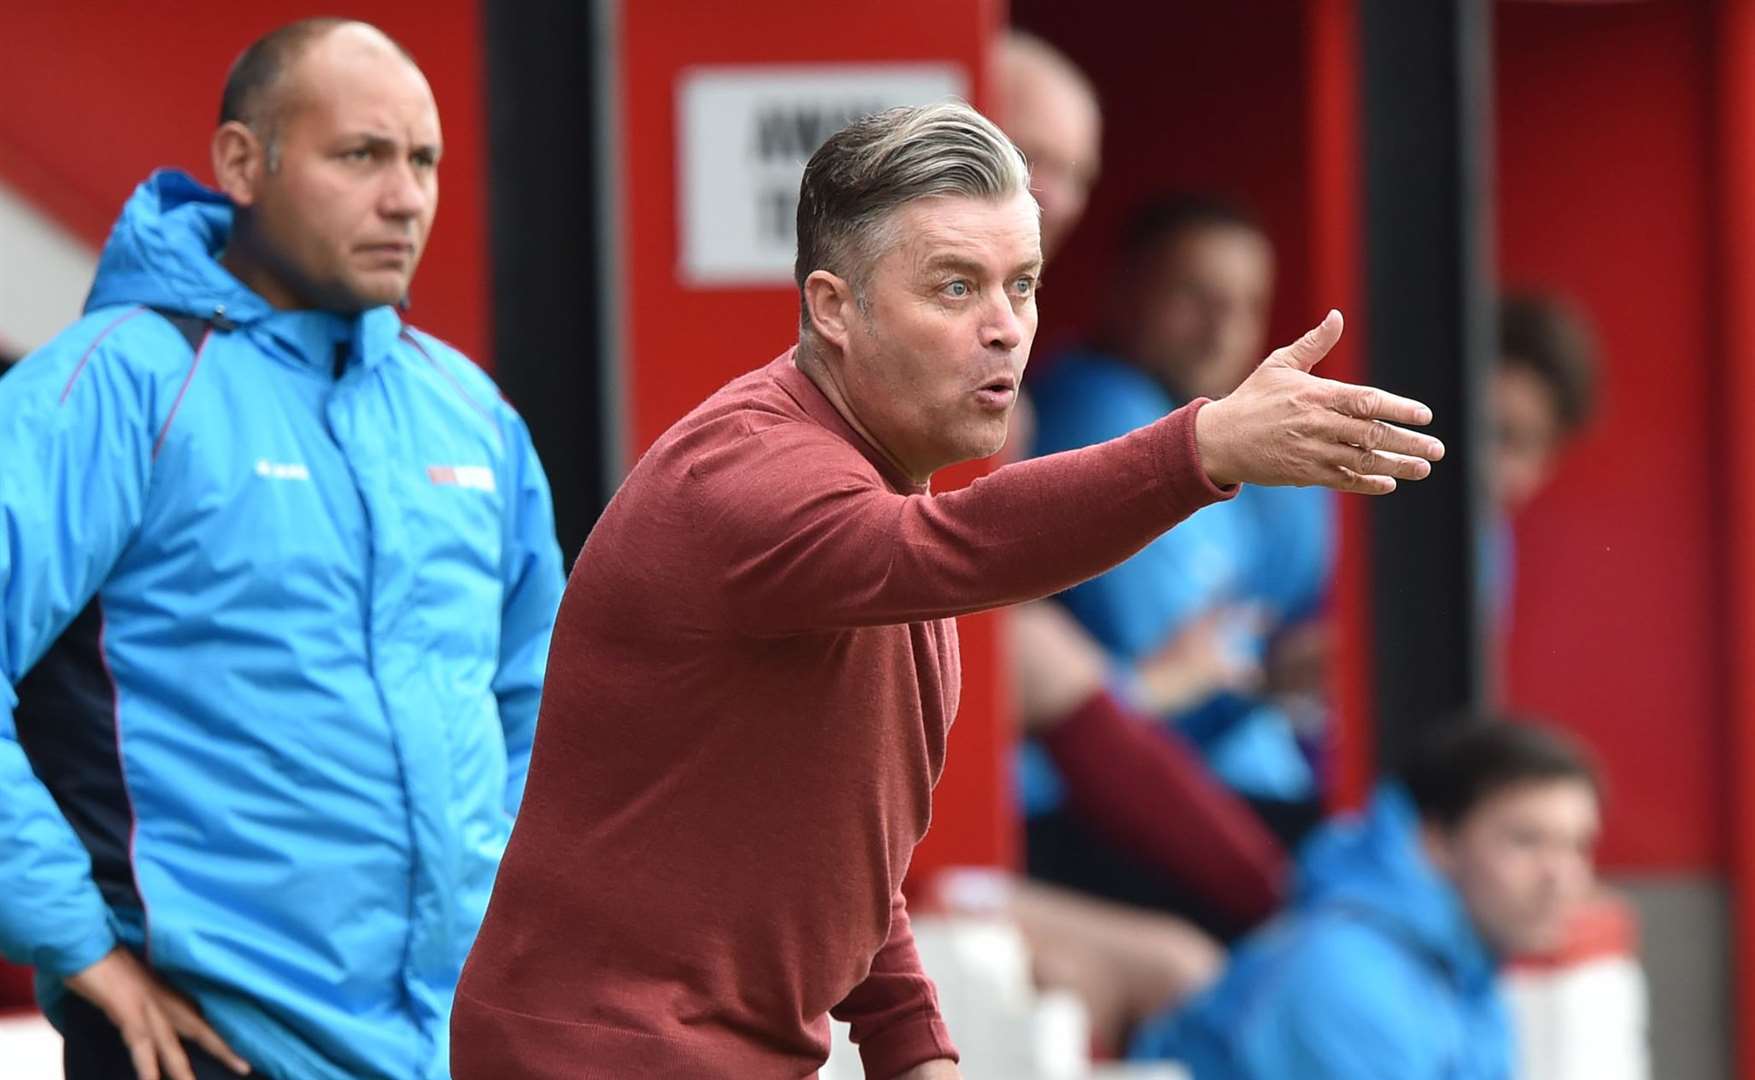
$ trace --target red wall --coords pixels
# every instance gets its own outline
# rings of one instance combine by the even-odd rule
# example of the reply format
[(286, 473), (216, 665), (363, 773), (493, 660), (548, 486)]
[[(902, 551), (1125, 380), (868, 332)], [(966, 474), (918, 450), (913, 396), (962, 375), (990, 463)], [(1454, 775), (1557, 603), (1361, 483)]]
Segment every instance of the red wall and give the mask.
[(1601, 5), (1498, 5), (1498, 239), (1505, 282), (1555, 288), (1576, 298), (1595, 322), (1602, 342), (1606, 397), (1597, 425), (1563, 462), (1548, 493), (1516, 523), (1519, 551), (1508, 674), (1511, 701), (1554, 717), (1580, 733), (1601, 756), (1610, 781), (1603, 860), (1616, 869), (1703, 871), (1722, 867), (1726, 850), (1721, 576), (1718, 504), (1723, 474), (1715, 450), (1714, 372), (1719, 364), (1713, 272), (1711, 13), (1707, 4), (1644, 3)]
[[(1708, 870), (1723, 865), (1722, 662), (1714, 584), (1719, 567), (1710, 399), (1714, 354), (1711, 266), (1709, 12), (1700, 4), (1646, 3), (1594, 5), (1496, 4), (1499, 238), (1507, 283), (1553, 286), (1578, 298), (1598, 324), (1606, 351), (1608, 398), (1602, 420), (1564, 464), (1548, 496), (1518, 523), (1520, 552), (1508, 666), (1509, 701), (1578, 730), (1602, 756), (1612, 789), (1603, 857), (1615, 869)], [(1066, 339), (1098, 309), (1109, 250), (1130, 206), (1160, 189), (1205, 189), (1239, 196), (1260, 213), (1281, 254), (1273, 340), (1288, 340), (1331, 304), (1359, 317), (1356, 218), (1344, 204), (1358, 178), (1348, 165), (1351, 2), (1344, 0), (1187, 5), (1150, 12), (1123, 3), (1067, 5), (1048, 0), (1013, 0), (1014, 20), (1061, 47), (1095, 79), (1105, 109), (1104, 168), (1087, 221), (1047, 276), (1043, 342)], [(1356, 796), (1366, 766), (1363, 656), (1346, 645), (1366, 638), (1355, 592), (1365, 557), (1353, 528), (1343, 558), (1342, 789)], [(1343, 344), (1328, 371), (1344, 376), (1356, 370), (1356, 340)]]
[[(0, 37), (5, 56), (0, 71), (0, 177), (98, 247), (132, 188), (158, 165), (178, 166), (210, 183), (208, 147), (226, 71), (243, 46), (273, 27), (312, 14), (308, 5), (275, 0), (250, 3), (193, 0), (170, 7), (116, 2), (0, 4)], [(373, 22), (404, 44), (423, 65), (439, 104), (447, 152), (441, 170), (441, 204), (433, 235), (415, 284), (409, 319), (486, 363), (489, 339), (482, 69), (477, 4), (464, 0), (423, 3), (367, 0), (351, 5), (350, 16)]]

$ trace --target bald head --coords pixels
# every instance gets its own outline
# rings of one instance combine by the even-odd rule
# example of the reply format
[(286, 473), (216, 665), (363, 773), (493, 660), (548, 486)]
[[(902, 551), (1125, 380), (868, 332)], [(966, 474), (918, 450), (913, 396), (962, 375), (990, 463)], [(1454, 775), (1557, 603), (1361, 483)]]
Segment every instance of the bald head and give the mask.
[(289, 103), (296, 99), (299, 80), (292, 76), (301, 59), (313, 46), (342, 31), (341, 46), (381, 51), (396, 56), (418, 71), (418, 66), (408, 50), (371, 24), (337, 17), (317, 17), (297, 21), (270, 31), (247, 47), (230, 68), (222, 96), (218, 123), (241, 122), (259, 133), (273, 147), (272, 135)]
[(1038, 37), (1019, 31), (1010, 31), (1001, 38), (994, 61), (1000, 95), (1000, 125), (1030, 160), (1033, 191), (1042, 209), (1042, 243), (1045, 256), (1051, 256), (1081, 218), (1099, 167), (1101, 119), (1097, 96), (1087, 77), (1065, 56)]

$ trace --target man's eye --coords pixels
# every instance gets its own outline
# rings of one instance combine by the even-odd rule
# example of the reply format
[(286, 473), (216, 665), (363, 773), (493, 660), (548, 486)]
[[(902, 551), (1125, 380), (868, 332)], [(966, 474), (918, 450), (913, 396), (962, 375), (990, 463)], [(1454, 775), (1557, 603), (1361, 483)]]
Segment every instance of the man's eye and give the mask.
[(1026, 297), (1031, 295), (1036, 291), (1038, 284), (1035, 278), (1027, 275), (1017, 279), (1014, 283), (1014, 293), (1021, 297)]
[(432, 168), (436, 166), (437, 160), (437, 155), (427, 152), (418, 152), (412, 156), (413, 163), (418, 167), (423, 168)]
[(955, 280), (948, 283), (943, 290), (946, 294), (954, 298), (963, 298), (971, 294), (970, 284), (962, 280)]
[(342, 154), (343, 160), (354, 161), (366, 161), (371, 159), (372, 155), (370, 148), (360, 147), (346, 150)]

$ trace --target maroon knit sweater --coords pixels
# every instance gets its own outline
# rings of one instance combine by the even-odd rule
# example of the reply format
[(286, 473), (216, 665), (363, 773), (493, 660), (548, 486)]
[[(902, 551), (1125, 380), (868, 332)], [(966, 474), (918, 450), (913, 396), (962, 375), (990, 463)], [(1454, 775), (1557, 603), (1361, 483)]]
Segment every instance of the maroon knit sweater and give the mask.
[(851, 1023), (868, 1076), (878, 1080), (954, 1052), (914, 946), (899, 887), (927, 823), (961, 679), (954, 616), (1051, 594), (1113, 566), (1195, 510), (1225, 495), (1208, 481), (1196, 457), (1193, 405), (1111, 443), (1005, 467), (960, 491), (934, 496), (901, 476), (841, 418), (788, 353), (723, 388), (665, 434), (638, 464), (595, 528), (570, 579), (555, 629), (527, 793), (454, 1007), (452, 1057), (455, 1080), (810, 1077), (827, 1057), (827, 1013)]

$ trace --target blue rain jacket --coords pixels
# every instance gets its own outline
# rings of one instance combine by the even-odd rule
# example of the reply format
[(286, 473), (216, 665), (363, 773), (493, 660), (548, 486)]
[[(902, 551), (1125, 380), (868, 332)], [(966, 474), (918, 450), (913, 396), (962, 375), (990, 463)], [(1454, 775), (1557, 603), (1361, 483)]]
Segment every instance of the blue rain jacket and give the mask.
[[(453, 349), (405, 325), (388, 306), (356, 316), (275, 311), (216, 262), (233, 220), (230, 202), (178, 172), (158, 172), (136, 190), (109, 238), (83, 318), (0, 380), (0, 896), (0, 952), (39, 969), (39, 993), (53, 1018), (65, 978), (123, 943), (142, 951), (158, 974), (194, 997), (221, 1035), (264, 1075), (281, 1078), (445, 1077), (451, 992), (482, 915), (526, 774), (551, 626), (563, 584), (549, 492), (523, 424), (481, 371)], [(215, 321), (194, 343), (154, 309)]]
[(1220, 981), (1185, 1007), (1146, 1024), (1134, 1042), (1133, 1057), (1183, 1060), (1197, 1080), (1503, 1080), (1512, 1077), (1513, 1037), (1509, 1016), (1496, 987), (1497, 961), (1472, 925), (1457, 891), (1434, 869), (1418, 847), (1416, 811), (1401, 788), (1386, 784), (1363, 819), (1332, 823), (1312, 839), (1300, 861), (1298, 891), (1290, 912), (1243, 942)]

